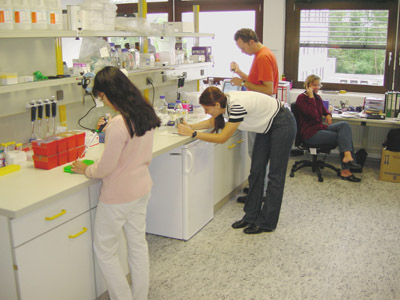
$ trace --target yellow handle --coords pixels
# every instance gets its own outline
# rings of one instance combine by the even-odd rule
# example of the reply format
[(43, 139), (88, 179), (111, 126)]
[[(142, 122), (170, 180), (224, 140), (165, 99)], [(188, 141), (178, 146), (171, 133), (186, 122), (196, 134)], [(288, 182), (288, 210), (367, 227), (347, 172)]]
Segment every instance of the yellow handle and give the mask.
[(240, 144), (246, 140), (244, 139), (237, 141), (237, 144)]
[(228, 146), (228, 149), (232, 149), (237, 146), (235, 145), (237, 144), (232, 144), (231, 146)]
[(69, 238), (75, 238), (85, 233), (88, 229), (85, 227), (83, 227), (82, 231), (78, 233), (73, 235), (69, 235)]
[(50, 221), (55, 219), (67, 213), (68, 212), (64, 209), (62, 209), (60, 213), (51, 217), (45, 217), (46, 222), (47, 221)]

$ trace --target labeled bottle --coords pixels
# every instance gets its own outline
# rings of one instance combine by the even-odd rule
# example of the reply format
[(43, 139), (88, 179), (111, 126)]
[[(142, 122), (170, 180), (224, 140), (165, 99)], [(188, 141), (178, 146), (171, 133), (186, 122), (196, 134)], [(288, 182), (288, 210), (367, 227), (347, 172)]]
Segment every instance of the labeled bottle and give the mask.
[(0, 0), (0, 30), (13, 30), (14, 28), (14, 15), (13, 8), (11, 0)]
[(174, 108), (175, 112), (175, 124), (177, 125), (181, 123), (182, 123), (183, 119), (183, 108), (180, 100), (178, 99), (175, 104)]
[(14, 18), (14, 29), (17, 30), (31, 30), (32, 28), (31, 12), (31, 8), (28, 0), (14, 0), (13, 2)]
[(63, 30), (63, 23), (62, 12), (61, 1), (59, 0), (45, 0), (47, 11), (47, 15), (48, 29), (53, 30)]
[(45, 30), (48, 28), (47, 19), (47, 8), (45, 2), (45, 0), (30, 0), (31, 11), (32, 29), (35, 30)]
[(166, 100), (164, 95), (161, 95), (160, 97), (159, 104), (159, 108), (158, 108), (160, 113), (165, 114), (169, 113), (168, 112), (168, 104)]
[(128, 50), (124, 48), (124, 49), (121, 50), (121, 68), (128, 70), (129, 68), (129, 60), (127, 54), (128, 54)]

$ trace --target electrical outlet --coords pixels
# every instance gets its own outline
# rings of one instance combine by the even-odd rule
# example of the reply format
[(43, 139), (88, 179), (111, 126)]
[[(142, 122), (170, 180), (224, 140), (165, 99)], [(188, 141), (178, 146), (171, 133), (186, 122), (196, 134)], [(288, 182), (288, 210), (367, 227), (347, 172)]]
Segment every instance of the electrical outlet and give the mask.
[(63, 90), (57, 90), (56, 93), (56, 99), (59, 101), (64, 99), (64, 95)]
[(146, 84), (149, 85), (153, 84), (153, 81), (151, 77), (146, 77)]

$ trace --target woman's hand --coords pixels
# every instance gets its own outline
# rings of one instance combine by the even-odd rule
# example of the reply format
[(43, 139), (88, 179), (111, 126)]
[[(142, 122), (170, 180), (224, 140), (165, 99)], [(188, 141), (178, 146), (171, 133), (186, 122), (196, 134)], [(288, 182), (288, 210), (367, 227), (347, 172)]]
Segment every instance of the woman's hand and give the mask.
[(307, 96), (310, 98), (314, 98), (313, 88), (310, 86), (308, 86), (306, 90)]
[[(99, 129), (101, 125), (102, 125), (109, 122), (109, 120), (110, 122), (112, 118), (110, 114), (107, 113), (106, 115), (107, 119), (104, 117), (99, 118), (97, 124), (96, 129)], [(104, 127), (103, 131), (105, 129)]]
[(71, 170), (75, 173), (81, 174), (85, 174), (85, 170), (89, 166), (84, 163), (81, 161), (77, 160), (72, 163)]
[(332, 117), (329, 113), (329, 115), (326, 115), (325, 119), (326, 118), (327, 125), (331, 125), (333, 122)]
[(194, 131), (190, 126), (185, 123), (183, 124), (179, 124), (178, 127), (178, 132), (180, 135), (187, 136), (192, 136), (192, 135)]

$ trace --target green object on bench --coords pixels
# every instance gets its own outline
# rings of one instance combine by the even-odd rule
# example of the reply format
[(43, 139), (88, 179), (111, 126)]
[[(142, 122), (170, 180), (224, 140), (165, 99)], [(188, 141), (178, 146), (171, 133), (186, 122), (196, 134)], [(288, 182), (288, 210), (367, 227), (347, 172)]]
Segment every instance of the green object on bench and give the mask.
[[(64, 172), (69, 173), (76, 173), (72, 171), (71, 168), (73, 166), (69, 165), (65, 167), (64, 168)], [(92, 160), (83, 160), (81, 161), (87, 165), (90, 165), (94, 163), (94, 161)]]

